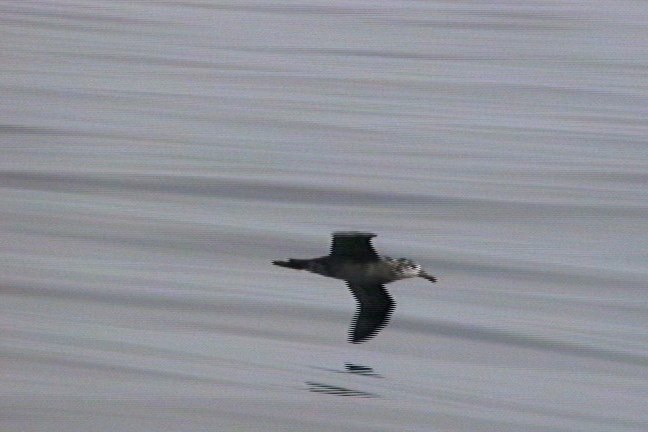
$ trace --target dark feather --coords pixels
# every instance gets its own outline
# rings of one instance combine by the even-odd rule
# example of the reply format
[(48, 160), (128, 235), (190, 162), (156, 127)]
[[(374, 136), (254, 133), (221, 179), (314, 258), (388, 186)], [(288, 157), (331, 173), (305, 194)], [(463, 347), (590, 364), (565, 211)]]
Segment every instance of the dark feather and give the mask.
[(339, 258), (351, 259), (355, 261), (377, 261), (380, 259), (378, 255), (371, 244), (371, 239), (377, 235), (371, 233), (355, 232), (335, 232), (333, 236), (330, 254), (329, 256)]
[(308, 266), (308, 260), (292, 259), (287, 260), (289, 261), (272, 261), (272, 264), (283, 267), (299, 270), (303, 270), (307, 268)]
[(389, 294), (382, 285), (365, 285), (353, 284), (347, 281), (347, 285), (357, 301), (357, 309), (349, 331), (349, 340), (353, 343), (360, 343), (370, 339), (378, 333), (383, 327), (387, 325), (396, 304)]

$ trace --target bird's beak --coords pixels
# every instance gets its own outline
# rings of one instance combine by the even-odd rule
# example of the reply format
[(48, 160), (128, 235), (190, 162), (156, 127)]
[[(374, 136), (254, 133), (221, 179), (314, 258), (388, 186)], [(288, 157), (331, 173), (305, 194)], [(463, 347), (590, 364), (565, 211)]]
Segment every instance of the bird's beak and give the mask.
[(421, 277), (434, 283), (437, 282), (437, 278), (424, 272), (419, 273), (419, 277)]

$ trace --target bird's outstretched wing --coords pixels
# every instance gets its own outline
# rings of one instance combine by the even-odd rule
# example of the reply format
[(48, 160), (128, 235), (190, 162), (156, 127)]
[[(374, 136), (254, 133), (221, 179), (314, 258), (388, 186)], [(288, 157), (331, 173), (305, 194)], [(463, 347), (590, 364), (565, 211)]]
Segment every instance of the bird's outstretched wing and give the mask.
[(371, 244), (371, 238), (377, 236), (373, 233), (353, 232), (334, 232), (333, 236), (330, 255), (331, 257), (340, 258), (351, 259), (355, 261), (378, 261), (379, 257)]
[(357, 301), (357, 309), (349, 331), (349, 341), (353, 343), (360, 343), (370, 339), (378, 333), (382, 328), (388, 324), (391, 315), (395, 307), (395, 303), (383, 286), (379, 284), (372, 285), (356, 284), (347, 281), (347, 285)]

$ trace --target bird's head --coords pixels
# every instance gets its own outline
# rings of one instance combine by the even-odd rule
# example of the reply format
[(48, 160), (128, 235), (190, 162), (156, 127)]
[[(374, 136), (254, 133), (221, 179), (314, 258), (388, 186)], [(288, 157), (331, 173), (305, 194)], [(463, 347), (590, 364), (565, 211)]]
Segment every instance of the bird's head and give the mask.
[(405, 278), (414, 277), (418, 276), (421, 271), (421, 266), (410, 260), (406, 258), (401, 258), (395, 259), (386, 257), (393, 267), (395, 271), (401, 278)]

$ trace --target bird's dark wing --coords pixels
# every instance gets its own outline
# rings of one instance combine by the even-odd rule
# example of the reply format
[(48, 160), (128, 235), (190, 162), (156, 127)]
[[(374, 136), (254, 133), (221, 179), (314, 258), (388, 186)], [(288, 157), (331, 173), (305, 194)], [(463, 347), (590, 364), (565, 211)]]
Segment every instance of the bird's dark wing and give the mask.
[(357, 309), (353, 321), (349, 330), (349, 338), (351, 343), (359, 343), (368, 340), (377, 334), (382, 328), (388, 324), (391, 315), (395, 307), (395, 303), (383, 286), (379, 284), (371, 285), (365, 285), (355, 284), (347, 281), (347, 285), (357, 301)]
[(334, 232), (333, 236), (330, 255), (332, 257), (350, 259), (357, 261), (378, 261), (379, 257), (371, 244), (371, 239), (377, 235), (371, 233), (353, 232)]

